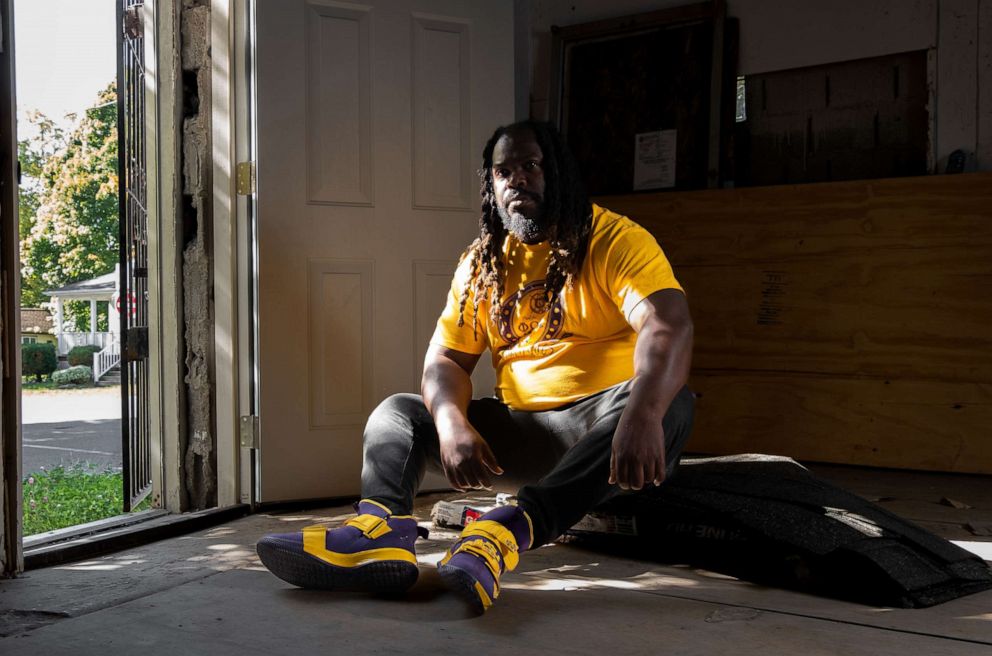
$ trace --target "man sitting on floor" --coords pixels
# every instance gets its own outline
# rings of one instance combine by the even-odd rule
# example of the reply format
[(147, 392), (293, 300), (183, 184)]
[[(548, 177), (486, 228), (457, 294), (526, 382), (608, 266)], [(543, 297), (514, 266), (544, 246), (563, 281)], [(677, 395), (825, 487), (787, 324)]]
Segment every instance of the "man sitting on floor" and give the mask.
[[(686, 387), (692, 348), (692, 325), (685, 296), (655, 238), (631, 220), (588, 202), (576, 164), (557, 131), (547, 123), (523, 122), (497, 129), (483, 150), (481, 232), (462, 257), (426, 356), (421, 395), (399, 394), (386, 399), (370, 416), (364, 435), (364, 460), (358, 516), (339, 528), (309, 527), (299, 533), (265, 536), (257, 546), (262, 562), (278, 577), (303, 587), (391, 592), (404, 591), (415, 583), (418, 571), (414, 547), (419, 528), (410, 513), (427, 466), (440, 467), (455, 490), (497, 489), (515, 492), (514, 503), (494, 509), (469, 525), (438, 565), (442, 579), (481, 612), (499, 595), (499, 575), (516, 567), (520, 553), (553, 541), (594, 507), (622, 491), (660, 485), (674, 470), (691, 429), (694, 399)], [(497, 375), (496, 398), (472, 399), (471, 372), (488, 347)]]

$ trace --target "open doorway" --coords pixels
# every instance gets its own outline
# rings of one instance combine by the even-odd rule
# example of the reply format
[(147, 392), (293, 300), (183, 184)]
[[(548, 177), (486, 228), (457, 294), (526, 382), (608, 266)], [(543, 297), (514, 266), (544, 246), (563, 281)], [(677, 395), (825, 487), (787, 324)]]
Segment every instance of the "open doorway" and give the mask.
[(118, 188), (133, 169), (122, 160), (120, 95), (122, 54), (118, 44), (123, 7), (115, 0), (87, 3), (70, 0), (14, 0), (18, 156), (20, 161), (19, 224), (21, 276), (23, 536), (30, 536), (117, 516), (135, 506), (149, 486), (139, 486), (139, 495), (128, 489), (129, 455), (123, 446), (130, 406), (125, 334), (139, 310), (141, 291), (130, 282), (135, 268), (126, 239), (128, 210)]

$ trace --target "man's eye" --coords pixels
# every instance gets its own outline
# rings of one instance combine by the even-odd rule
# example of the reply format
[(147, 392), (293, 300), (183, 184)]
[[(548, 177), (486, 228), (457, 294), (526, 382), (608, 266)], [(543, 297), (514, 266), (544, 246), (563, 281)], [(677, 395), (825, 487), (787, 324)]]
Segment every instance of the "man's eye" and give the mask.
[(507, 169), (504, 169), (500, 168), (502, 169), (495, 169), (494, 172), (496, 176), (501, 178), (504, 177), (509, 174)]
[(528, 170), (532, 170), (536, 169), (540, 167), (540, 164), (536, 161), (531, 160), (533, 161), (528, 161), (525, 165)]

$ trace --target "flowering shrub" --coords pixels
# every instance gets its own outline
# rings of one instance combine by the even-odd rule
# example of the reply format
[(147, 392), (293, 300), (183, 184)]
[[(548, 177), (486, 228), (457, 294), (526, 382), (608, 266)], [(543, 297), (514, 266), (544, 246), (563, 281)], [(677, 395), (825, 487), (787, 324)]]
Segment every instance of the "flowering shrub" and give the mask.
[(52, 379), (54, 383), (58, 385), (79, 384), (93, 383), (93, 372), (91, 367), (79, 365), (60, 370), (52, 374)]

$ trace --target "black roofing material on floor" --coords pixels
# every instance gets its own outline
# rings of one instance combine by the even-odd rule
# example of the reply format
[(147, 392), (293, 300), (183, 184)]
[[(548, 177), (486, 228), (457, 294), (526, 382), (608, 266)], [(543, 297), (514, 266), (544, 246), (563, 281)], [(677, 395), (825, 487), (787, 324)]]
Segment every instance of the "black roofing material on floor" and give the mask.
[(685, 459), (674, 477), (659, 488), (615, 498), (598, 510), (611, 514), (636, 517), (638, 538), (577, 536), (579, 544), (671, 561), (683, 562), (765, 585), (790, 588), (871, 605), (908, 608), (928, 607), (992, 587), (992, 568), (977, 556), (853, 494), (815, 477), (807, 470), (790, 458), (750, 454), (715, 458)]

